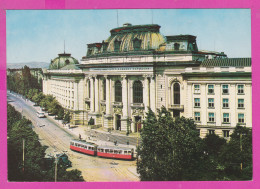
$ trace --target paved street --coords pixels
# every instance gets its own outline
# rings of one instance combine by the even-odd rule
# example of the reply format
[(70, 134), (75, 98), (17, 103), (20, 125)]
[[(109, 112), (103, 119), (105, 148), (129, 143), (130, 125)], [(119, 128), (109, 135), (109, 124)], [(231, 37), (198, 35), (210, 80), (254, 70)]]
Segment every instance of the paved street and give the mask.
[[(8, 103), (12, 105), (26, 117), (32, 121), (34, 131), (39, 134), (40, 142), (45, 145), (50, 146), (45, 153), (52, 155), (64, 152), (68, 154), (69, 158), (72, 162), (72, 169), (77, 169), (81, 170), (83, 176), (86, 181), (139, 181), (136, 171), (136, 161), (128, 161), (107, 159), (95, 157), (90, 156), (71, 151), (69, 148), (69, 141), (73, 138), (78, 138), (77, 128), (73, 129), (76, 131), (71, 131), (66, 128), (64, 128), (51, 118), (38, 118), (36, 115), (36, 111), (37, 107), (34, 107), (30, 101), (24, 100), (21, 96), (8, 93)], [(113, 145), (112, 141), (117, 140), (119, 144), (127, 144), (128, 140), (131, 146), (136, 144), (136, 138), (132, 137), (125, 138), (124, 136), (117, 135), (89, 130), (79, 130), (78, 128), (78, 132), (81, 132), (83, 136), (87, 138), (91, 136), (90, 140), (96, 140), (97, 142), (100, 140), (107, 140), (108, 135)], [(107, 141), (102, 141), (109, 144), (111, 144)]]

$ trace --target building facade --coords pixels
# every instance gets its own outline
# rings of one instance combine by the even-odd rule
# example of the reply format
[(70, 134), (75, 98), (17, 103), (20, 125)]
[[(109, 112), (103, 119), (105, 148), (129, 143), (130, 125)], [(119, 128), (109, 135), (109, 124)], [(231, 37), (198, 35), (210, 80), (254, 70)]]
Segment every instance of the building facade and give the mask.
[(153, 111), (164, 106), (172, 113), (173, 117), (183, 116), (189, 118), (193, 118), (197, 124), (201, 137), (213, 132), (227, 138), (237, 124), (252, 127), (252, 100), (251, 77), (251, 58), (229, 58), (222, 52), (199, 51), (196, 42), (196, 37), (191, 35), (164, 36), (159, 32), (160, 26), (155, 24), (151, 25), (139, 25), (133, 26), (127, 23), (120, 27), (111, 30), (109, 38), (99, 43), (88, 44), (86, 56), (82, 57), (80, 65), (77, 60), (64, 52), (52, 61), (48, 70), (44, 70), (43, 93), (55, 96), (62, 106), (72, 113), (74, 125), (87, 125), (89, 119), (94, 118), (95, 124), (107, 128), (129, 132), (137, 132), (141, 122), (149, 108)]

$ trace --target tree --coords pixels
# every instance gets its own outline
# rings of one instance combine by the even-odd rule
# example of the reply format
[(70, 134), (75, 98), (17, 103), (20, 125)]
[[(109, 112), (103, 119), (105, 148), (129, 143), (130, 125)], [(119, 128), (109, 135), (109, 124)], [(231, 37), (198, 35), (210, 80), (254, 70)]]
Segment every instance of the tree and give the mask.
[[(8, 181), (54, 181), (54, 175), (55, 163), (54, 158), (50, 158), (46, 159), (45, 154), (46, 146), (42, 146), (39, 141), (38, 135), (32, 130), (30, 121), (26, 119), (10, 105), (7, 106), (8, 112), (8, 143)], [(67, 171), (66, 161), (60, 159), (58, 163), (58, 175), (59, 181), (84, 181), (81, 175), (81, 172), (77, 170)], [(24, 152), (25, 156), (24, 167), (23, 164), (23, 141), (25, 141)]]
[(62, 120), (64, 117), (64, 110), (60, 105), (57, 113), (57, 119)]
[(64, 116), (63, 123), (65, 124), (70, 123), (71, 115), (70, 117), (70, 113), (71, 112), (67, 111)]
[(32, 75), (31, 77), (30, 69), (29, 67), (25, 65), (22, 69), (22, 79), (24, 86), (23, 84), (23, 89), (24, 93), (21, 94), (27, 94), (27, 93), (31, 87), (31, 81)]
[(140, 175), (141, 180), (145, 181), (152, 180), (150, 181), (185, 180), (201, 180), (205, 177), (204, 166), (204, 162), (205, 156), (203, 150), (203, 143), (196, 129), (196, 125), (192, 119), (187, 119), (183, 117), (173, 119), (170, 113), (166, 109), (165, 107), (158, 111), (158, 119), (151, 110), (149, 110), (144, 121), (141, 133), (141, 144), (137, 150), (138, 156), (140, 159), (137, 164), (137, 170)]
[(57, 115), (58, 113), (59, 105), (58, 101), (54, 99), (54, 100), (50, 101), (49, 100), (47, 105), (48, 109), (48, 113), (52, 115)]
[(41, 92), (37, 92), (39, 93), (35, 93), (33, 97), (32, 96), (32, 100), (36, 103), (34, 104), (39, 105), (41, 101), (44, 97), (43, 93)]
[(205, 172), (207, 172), (206, 177), (202, 180), (224, 180), (223, 167), (219, 160), (219, 155), (223, 147), (225, 147), (226, 143), (226, 139), (222, 138), (215, 134), (209, 134), (203, 139), (204, 147), (204, 152), (207, 158), (206, 158), (204, 163), (205, 165)]
[(220, 154), (220, 161), (224, 167), (224, 170), (225, 178), (231, 180), (251, 180), (252, 178), (252, 133), (251, 129), (244, 127), (240, 126), (236, 126), (236, 127), (233, 133), (229, 142), (222, 150)]

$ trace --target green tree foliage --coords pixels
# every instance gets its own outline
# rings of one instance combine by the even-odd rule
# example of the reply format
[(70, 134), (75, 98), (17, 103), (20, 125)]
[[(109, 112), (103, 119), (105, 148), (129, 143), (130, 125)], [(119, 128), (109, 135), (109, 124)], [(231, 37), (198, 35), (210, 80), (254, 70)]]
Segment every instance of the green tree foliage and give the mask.
[(64, 117), (63, 121), (64, 119), (63, 123), (65, 124), (70, 123), (71, 118), (70, 113), (71, 112), (67, 111), (64, 116)]
[[(10, 105), (8, 105), (8, 181), (54, 181), (55, 167), (55, 163), (54, 158), (46, 159), (45, 154), (46, 146), (41, 146), (39, 139), (37, 134), (32, 130), (30, 121), (24, 118)], [(67, 171), (67, 167), (63, 161), (59, 160), (58, 165), (58, 181), (84, 181), (81, 175), (81, 171), (75, 170)], [(25, 145), (24, 150), (25, 161), (23, 167), (23, 140)]]
[(49, 102), (47, 106), (48, 106), (48, 113), (52, 115), (57, 115), (59, 110), (60, 106), (57, 100), (55, 98), (53, 101)]
[(141, 131), (141, 144), (137, 150), (138, 155), (137, 170), (142, 181), (164, 181), (177, 180), (181, 181), (186, 180), (252, 180), (252, 134), (250, 129), (243, 127), (237, 126), (228, 143), (225, 139), (213, 134), (208, 135), (203, 139), (200, 138), (193, 120), (184, 118), (172, 118), (171, 114), (163, 107), (161, 110), (158, 110), (158, 117), (150, 110), (149, 110), (143, 123), (143, 128)]
[(22, 77), (24, 92), (23, 94), (27, 94), (27, 93), (31, 87), (31, 77), (32, 77), (30, 72), (30, 68), (28, 66), (24, 66), (24, 68), (22, 68)]
[(7, 77), (7, 86), (9, 90), (13, 91), (26, 96), (30, 99), (32, 98), (32, 90), (28, 97), (27, 96), (30, 90), (31, 89), (37, 89), (38, 91), (42, 91), (42, 80), (38, 81), (38, 79), (32, 75), (31, 76), (31, 71), (29, 67), (25, 66), (22, 68), (21, 72), (17, 71), (17, 72), (10, 73)]
[(230, 180), (251, 180), (252, 178), (252, 131), (249, 129), (245, 127), (237, 126), (234, 131), (229, 142), (224, 147), (220, 155), (220, 160), (224, 168), (224, 175), (225, 179)]
[(32, 100), (36, 103), (34, 104), (39, 105), (41, 101), (44, 97), (44, 96), (42, 92), (37, 92), (39, 93), (35, 93), (32, 98)]
[(141, 180), (146, 181), (150, 180), (153, 181), (182, 180), (201, 180), (204, 174), (203, 169), (204, 156), (202, 140), (199, 136), (194, 121), (190, 119), (180, 118), (173, 119), (170, 113), (164, 107), (158, 111), (158, 119), (150, 109), (143, 124), (143, 128), (141, 134), (142, 143), (138, 148), (137, 152), (140, 159), (137, 164), (137, 170), (140, 174)]
[(58, 120), (62, 120), (64, 117), (64, 110), (60, 105), (57, 113), (57, 118)]
[(204, 145), (204, 153), (205, 153), (207, 157), (204, 164), (206, 165), (205, 170), (207, 173), (203, 180), (224, 180), (224, 176), (223, 172), (224, 168), (219, 159), (219, 154), (220, 156), (221, 151), (226, 144), (226, 140), (223, 138), (222, 138), (215, 134), (209, 134), (203, 139)]

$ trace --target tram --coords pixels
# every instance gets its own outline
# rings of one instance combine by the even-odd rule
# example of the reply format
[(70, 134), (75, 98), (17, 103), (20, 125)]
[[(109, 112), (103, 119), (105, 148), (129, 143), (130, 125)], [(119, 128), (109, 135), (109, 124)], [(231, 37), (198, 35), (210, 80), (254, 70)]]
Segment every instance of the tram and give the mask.
[(70, 143), (70, 149), (76, 151), (90, 155), (94, 156), (96, 155), (96, 151), (97, 145), (94, 143), (87, 142), (78, 140), (71, 140)]
[(86, 154), (94, 156), (102, 157), (107, 158), (117, 159), (132, 160), (133, 158), (133, 152), (134, 152), (132, 148), (125, 147), (111, 146), (104, 146), (100, 145), (100, 146), (94, 143), (84, 141), (80, 140), (71, 140), (70, 143), (70, 149), (76, 151)]

